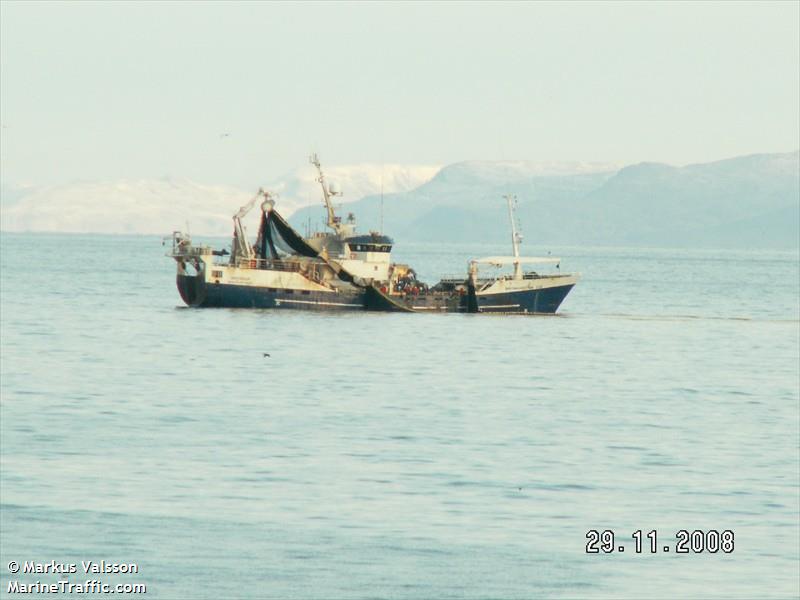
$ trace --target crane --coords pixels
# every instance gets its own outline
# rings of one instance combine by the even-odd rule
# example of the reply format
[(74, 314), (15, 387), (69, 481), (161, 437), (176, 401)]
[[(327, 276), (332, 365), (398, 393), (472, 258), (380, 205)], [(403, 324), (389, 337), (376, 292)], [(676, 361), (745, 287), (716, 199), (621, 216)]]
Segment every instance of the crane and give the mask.
[(231, 258), (231, 264), (235, 264), (237, 258), (253, 259), (255, 256), (253, 249), (248, 242), (246, 232), (241, 220), (248, 214), (255, 204), (258, 199), (263, 196), (266, 202), (262, 204), (262, 210), (266, 203), (274, 203), (273, 195), (259, 188), (257, 194), (249, 201), (239, 209), (233, 217), (234, 225), (234, 243)]

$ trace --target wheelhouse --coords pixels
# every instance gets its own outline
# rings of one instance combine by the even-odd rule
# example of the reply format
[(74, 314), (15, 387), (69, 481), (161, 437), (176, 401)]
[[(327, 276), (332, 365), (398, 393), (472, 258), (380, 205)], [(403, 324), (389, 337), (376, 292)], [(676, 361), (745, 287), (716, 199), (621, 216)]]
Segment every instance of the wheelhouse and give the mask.
[(390, 237), (374, 233), (369, 235), (363, 235), (351, 237), (345, 240), (349, 248), (350, 252), (367, 253), (390, 253), (393, 245), (393, 241)]

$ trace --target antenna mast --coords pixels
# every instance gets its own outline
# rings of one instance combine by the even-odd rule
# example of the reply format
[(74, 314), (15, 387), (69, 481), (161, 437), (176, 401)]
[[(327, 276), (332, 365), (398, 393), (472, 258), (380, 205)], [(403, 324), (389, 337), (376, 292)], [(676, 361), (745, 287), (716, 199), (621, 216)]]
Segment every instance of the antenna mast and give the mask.
[(522, 235), (516, 230), (516, 224), (514, 212), (514, 206), (516, 202), (516, 195), (505, 194), (503, 197), (507, 200), (509, 215), (511, 226), (511, 231), (513, 255), (516, 260), (514, 262), (514, 279), (523, 279), (521, 265), (519, 259), (519, 245), (522, 239)]
[(332, 204), (331, 197), (338, 194), (330, 190), (327, 184), (318, 158), (316, 152), (309, 157), (309, 162), (316, 167), (318, 174), (317, 180), (321, 185), (327, 212), (327, 226), (340, 234), (342, 229), (341, 223), (341, 219), (335, 215), (334, 209)]

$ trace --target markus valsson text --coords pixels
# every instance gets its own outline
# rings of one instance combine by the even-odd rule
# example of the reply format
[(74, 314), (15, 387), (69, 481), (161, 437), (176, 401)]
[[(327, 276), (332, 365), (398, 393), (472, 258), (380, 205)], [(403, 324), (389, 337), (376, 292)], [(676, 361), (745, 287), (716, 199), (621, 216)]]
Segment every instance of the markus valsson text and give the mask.
[(89, 560), (78, 563), (71, 563), (59, 562), (53, 561), (43, 563), (32, 561), (25, 561), (22, 566), (22, 572), (26, 573), (47, 574), (45, 573), (60, 574), (74, 574), (80, 572), (87, 574), (135, 573), (139, 573), (139, 568), (137, 563), (126, 563), (108, 562), (104, 560), (96, 561)]

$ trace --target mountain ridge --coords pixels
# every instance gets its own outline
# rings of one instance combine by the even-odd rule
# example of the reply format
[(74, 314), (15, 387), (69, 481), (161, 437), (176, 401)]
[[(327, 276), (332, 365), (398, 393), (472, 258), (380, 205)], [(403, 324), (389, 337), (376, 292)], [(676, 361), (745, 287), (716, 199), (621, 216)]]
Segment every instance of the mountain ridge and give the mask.
[[(505, 161), (464, 161), (440, 167), (433, 165), (344, 165), (324, 168), (329, 181), (339, 182), (352, 201), (336, 205), (341, 213), (355, 212), (361, 231), (383, 229), (399, 241), (502, 242), (508, 238), (508, 218), (502, 195), (510, 193), (518, 197), (518, 216), (528, 244), (664, 246), (686, 245), (800, 247), (800, 150), (786, 153), (757, 153), (709, 162), (676, 166), (655, 162), (642, 162), (620, 167), (612, 163)], [(163, 178), (154, 180), (85, 183), (15, 190), (3, 189), (0, 222), (3, 231), (44, 231), (163, 234), (187, 224), (193, 233), (230, 236), (232, 214), (255, 193), (227, 186), (203, 185), (183, 179)], [(264, 188), (281, 194), (277, 206), (300, 231), (323, 228), (324, 211), (315, 171), (305, 166)], [(254, 210), (246, 222), (253, 234), (257, 222)]]
[[(499, 183), (498, 177), (481, 172), (443, 186), (438, 177), (414, 190), (384, 198), (384, 229), (398, 239), (418, 241), (504, 241), (508, 235), (508, 218), (501, 196), (510, 192), (519, 198), (518, 216), (528, 240), (537, 244), (580, 245), (679, 246), (688, 245), (794, 247), (800, 246), (800, 150), (788, 153), (756, 154), (682, 166), (645, 162), (628, 165), (614, 172), (584, 173), (569, 175), (535, 175)], [(363, 228), (376, 228), (380, 220), (379, 201), (371, 196), (346, 206), (360, 217)], [(295, 216), (295, 222), (319, 222), (321, 208), (303, 208)], [(452, 209), (449, 220), (443, 207)], [(747, 235), (747, 222), (754, 229)], [(781, 214), (781, 220), (769, 216)]]

